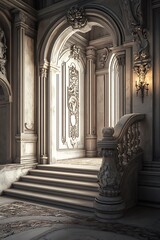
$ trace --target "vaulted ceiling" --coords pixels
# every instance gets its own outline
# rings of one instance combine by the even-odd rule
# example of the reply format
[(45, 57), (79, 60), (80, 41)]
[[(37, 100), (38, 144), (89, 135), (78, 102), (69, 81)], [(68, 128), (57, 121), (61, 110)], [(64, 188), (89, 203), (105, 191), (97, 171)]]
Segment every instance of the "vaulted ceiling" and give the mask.
[(50, 6), (55, 3), (62, 1), (63, 0), (21, 0), (24, 2), (34, 8), (38, 10), (39, 10), (46, 7)]

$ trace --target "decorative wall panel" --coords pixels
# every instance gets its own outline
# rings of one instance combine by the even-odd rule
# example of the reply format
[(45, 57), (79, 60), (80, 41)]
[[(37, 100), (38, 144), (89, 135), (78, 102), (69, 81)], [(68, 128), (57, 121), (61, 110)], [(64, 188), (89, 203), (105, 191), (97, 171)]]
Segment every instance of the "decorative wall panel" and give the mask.
[(68, 99), (69, 121), (69, 136), (72, 147), (74, 147), (76, 143), (79, 136), (79, 73), (74, 63), (72, 63), (69, 68), (69, 78), (68, 95)]
[(35, 105), (35, 98), (34, 93), (35, 89), (34, 82), (34, 40), (31, 38), (25, 35), (25, 55), (24, 53), (25, 59), (25, 100), (25, 131), (33, 131), (34, 129), (34, 123)]
[(6, 65), (5, 67), (6, 63), (6, 48), (7, 50), (6, 39), (5, 34), (2, 28), (0, 26), (0, 71), (2, 74), (6, 76)]

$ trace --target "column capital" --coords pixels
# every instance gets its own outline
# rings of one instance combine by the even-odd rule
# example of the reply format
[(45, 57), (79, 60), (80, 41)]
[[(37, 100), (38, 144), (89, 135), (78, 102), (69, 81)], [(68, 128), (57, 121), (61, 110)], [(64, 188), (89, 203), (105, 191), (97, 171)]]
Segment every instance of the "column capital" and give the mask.
[(89, 46), (87, 47), (86, 48), (86, 55), (87, 59), (93, 59), (93, 61), (96, 57), (96, 48), (93, 46)]
[(40, 67), (40, 77), (45, 78), (47, 78), (48, 74), (48, 68), (46, 68), (42, 67), (41, 69)]
[(16, 28), (21, 28), (19, 27), (26, 29), (28, 31), (30, 29), (32, 29), (32, 31), (36, 29), (36, 21), (32, 19), (31, 19), (23, 12), (16, 9), (15, 8), (12, 12), (14, 20), (14, 21)]
[(26, 28), (27, 24), (26, 26), (27, 16), (22, 12), (17, 10), (13, 10), (12, 12), (14, 17), (14, 21), (17, 28), (22, 27)]

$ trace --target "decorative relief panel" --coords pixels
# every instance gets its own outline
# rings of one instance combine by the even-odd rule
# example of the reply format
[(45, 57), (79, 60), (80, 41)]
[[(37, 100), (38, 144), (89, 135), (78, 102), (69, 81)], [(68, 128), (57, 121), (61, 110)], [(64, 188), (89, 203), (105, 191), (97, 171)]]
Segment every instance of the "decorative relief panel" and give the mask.
[(79, 73), (74, 63), (72, 63), (69, 68), (69, 85), (67, 90), (68, 92), (68, 99), (69, 121), (69, 136), (71, 145), (74, 147), (77, 142), (77, 138), (79, 137)]
[(6, 67), (5, 69), (6, 61), (6, 48), (7, 50), (6, 42), (6, 38), (3, 30), (0, 26), (0, 72), (4, 75), (6, 76)]
[(76, 60), (79, 60), (80, 56), (80, 48), (76, 45), (74, 43), (71, 47), (70, 54), (70, 56), (68, 57), (73, 58)]
[(64, 61), (62, 64), (62, 70), (61, 68), (62, 74), (62, 143), (65, 144), (66, 144), (66, 64)]

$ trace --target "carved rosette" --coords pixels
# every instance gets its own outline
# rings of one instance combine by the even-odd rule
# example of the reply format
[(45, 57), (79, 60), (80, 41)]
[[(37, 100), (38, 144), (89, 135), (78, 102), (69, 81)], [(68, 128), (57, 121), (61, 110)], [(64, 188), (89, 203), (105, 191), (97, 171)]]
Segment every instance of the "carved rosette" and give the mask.
[(67, 13), (67, 20), (69, 24), (70, 25), (71, 25), (73, 29), (80, 29), (86, 26), (87, 22), (87, 19), (85, 11), (83, 7), (80, 7), (74, 6), (70, 8)]
[(68, 94), (68, 101), (69, 119), (69, 136), (72, 147), (74, 147), (77, 142), (77, 140), (79, 136), (79, 73), (74, 63), (72, 63), (69, 68), (69, 85), (67, 90)]

